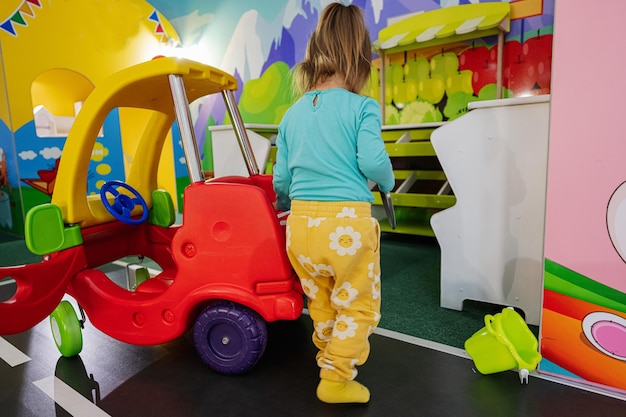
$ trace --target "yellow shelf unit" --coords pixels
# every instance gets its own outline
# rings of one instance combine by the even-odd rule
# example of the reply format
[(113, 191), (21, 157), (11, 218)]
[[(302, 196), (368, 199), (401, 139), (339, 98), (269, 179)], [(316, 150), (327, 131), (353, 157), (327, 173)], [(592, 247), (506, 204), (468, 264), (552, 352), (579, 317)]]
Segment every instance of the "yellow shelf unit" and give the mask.
[[(453, 206), (456, 202), (430, 141), (430, 134), (446, 122), (411, 125), (387, 125), (383, 127), (383, 137), (394, 168), (396, 186), (392, 192), (392, 199), (396, 210), (397, 226), (394, 232), (398, 233), (431, 236), (435, 236), (430, 224), (430, 217), (435, 213), (446, 208)], [(510, 30), (510, 4), (506, 2), (491, 2), (444, 7), (407, 17), (388, 26), (379, 32), (379, 37), (373, 44), (373, 49), (380, 57), (380, 80), (386, 80), (385, 69), (387, 60), (390, 55), (408, 51), (419, 50), (426, 55), (444, 45), (461, 44), (469, 40), (495, 35), (498, 39), (497, 74), (497, 98), (501, 97), (502, 89), (502, 54), (505, 33)], [(375, 192), (375, 215), (379, 219), (383, 231), (392, 231), (385, 217), (380, 196)], [(385, 83), (381, 82), (380, 102), (385, 103)], [(382, 110), (385, 121), (385, 105)]]
[(426, 123), (414, 125), (388, 125), (383, 127), (382, 136), (393, 165), (396, 184), (391, 193), (396, 215), (397, 223), (396, 229), (392, 230), (386, 219), (379, 194), (374, 191), (374, 215), (379, 219), (382, 231), (415, 235), (434, 236), (430, 223), (430, 217), (437, 212), (455, 204), (456, 198), (452, 195), (446, 179), (430, 140), (430, 136), (434, 130), (446, 123)]

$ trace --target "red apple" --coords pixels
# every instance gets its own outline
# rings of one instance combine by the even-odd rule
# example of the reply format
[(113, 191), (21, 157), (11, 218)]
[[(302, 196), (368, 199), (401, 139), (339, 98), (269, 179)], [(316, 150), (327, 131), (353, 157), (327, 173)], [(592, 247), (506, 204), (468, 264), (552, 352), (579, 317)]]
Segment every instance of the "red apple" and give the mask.
[(495, 64), (490, 64), (478, 70), (473, 72), (472, 81), (472, 86), (476, 96), (484, 86), (488, 84), (493, 84), (497, 83), (497, 68)]
[(551, 84), (551, 61), (542, 61), (537, 64), (537, 83), (541, 89), (542, 93), (546, 94), (550, 92)]
[(552, 45), (553, 36), (550, 34), (548, 35), (539, 35), (525, 41), (522, 47), (523, 60), (534, 64), (537, 70), (537, 84), (540, 88), (542, 93), (547, 93), (550, 91), (551, 77)]
[(505, 86), (513, 92), (514, 96), (534, 94), (531, 91), (537, 82), (537, 71), (536, 64), (522, 60), (520, 55), (517, 62), (514, 62), (504, 69), (503, 78), (508, 82), (505, 82)]
[(552, 53), (552, 47), (553, 35), (549, 34), (547, 35), (540, 35), (527, 39), (522, 46), (522, 52), (525, 58), (535, 62), (539, 62), (549, 60), (551, 61)]
[(467, 49), (466, 49), (459, 54), (459, 70), (467, 70), (476, 71), (483, 68), (486, 64), (489, 59), (490, 55), (489, 49), (485, 46), (473, 46)]

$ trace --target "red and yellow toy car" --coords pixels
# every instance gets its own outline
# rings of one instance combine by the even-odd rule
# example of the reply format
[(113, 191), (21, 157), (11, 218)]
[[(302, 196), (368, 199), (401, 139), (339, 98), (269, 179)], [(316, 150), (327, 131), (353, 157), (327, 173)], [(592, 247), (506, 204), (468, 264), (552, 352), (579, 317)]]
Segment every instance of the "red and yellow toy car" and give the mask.
[[(34, 207), (27, 213), (25, 225), (27, 248), (44, 258), (40, 263), (0, 269), (0, 279), (11, 277), (18, 288), (10, 299), (0, 303), (0, 334), (13, 334), (27, 330), (49, 315), (55, 343), (64, 356), (76, 356), (82, 349), (82, 326), (86, 316), (95, 327), (115, 339), (136, 345), (151, 345), (171, 341), (193, 328), (194, 343), (202, 360), (217, 371), (230, 374), (245, 372), (255, 365), (263, 354), (267, 341), (266, 322), (297, 319), (301, 314), (303, 306), (302, 290), (285, 253), (285, 234), (272, 203), (275, 199), (271, 176), (259, 173), (233, 95), (238, 83), (234, 77), (215, 68), (188, 60), (162, 57), (120, 71), (96, 87), (85, 102), (68, 136), (58, 170), (55, 188), (50, 203)], [(251, 176), (204, 179), (189, 110), (189, 102), (210, 94), (219, 94), (223, 96)], [(138, 142), (134, 158), (124, 181), (111, 181), (102, 186), (99, 195), (87, 193), (88, 164), (98, 134), (107, 115), (115, 108), (140, 109), (147, 122)], [(174, 121), (178, 123), (191, 183), (184, 191), (182, 224), (175, 224), (175, 212), (171, 195), (157, 187), (157, 171), (162, 148)], [(156, 262), (162, 271), (130, 290), (113, 281), (101, 270), (102, 266), (128, 256), (146, 257)], [(75, 299), (82, 313), (80, 321), (70, 301), (63, 299), (66, 293)]]

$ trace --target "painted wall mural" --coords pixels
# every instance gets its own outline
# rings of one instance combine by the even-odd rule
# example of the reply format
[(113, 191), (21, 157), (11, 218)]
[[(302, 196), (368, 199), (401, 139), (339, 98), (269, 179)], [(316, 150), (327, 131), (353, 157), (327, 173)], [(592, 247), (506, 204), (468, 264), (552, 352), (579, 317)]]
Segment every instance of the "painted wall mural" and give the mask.
[[(218, 1), (182, 0), (174, 4), (165, 0), (150, 0), (152, 4), (168, 18), (181, 38), (183, 48), (177, 53), (218, 67), (235, 75), (243, 86), (237, 94), (244, 122), (251, 123), (277, 124), (294, 97), (291, 91), (290, 69), (303, 58), (307, 40), (314, 29), (321, 11), (330, 1), (312, 0), (282, 0), (262, 3), (251, 1)], [(495, 58), (497, 54), (497, 38), (492, 37), (433, 49), (392, 55), (386, 64), (390, 67), (385, 80), (387, 94), (384, 99), (386, 124), (392, 124), (452, 120), (464, 112), (469, 101), (495, 98)], [(511, 3), (511, 21), (503, 52), (504, 97), (550, 93), (550, 70), (554, 0), (521, 0)], [(466, 0), (357, 0), (348, 2), (364, 8), (368, 28), (373, 41), (377, 40), (381, 31), (396, 23), (422, 13), (460, 5), (480, 3)], [(211, 98), (195, 104), (196, 134), (201, 150), (208, 151), (206, 143), (208, 125), (226, 123), (225, 110), (218, 99)], [(374, 61), (372, 82), (365, 93), (379, 99), (380, 91), (378, 84), (381, 63), (379, 58)], [(451, 87), (446, 88), (448, 76), (454, 78)], [(455, 100), (449, 100), (451, 93), (458, 92)], [(420, 84), (422, 78), (434, 79)], [(448, 72), (438, 72), (435, 67), (442, 68)]]
[[(277, 124), (295, 98), (291, 89), (290, 70), (303, 58), (306, 43), (327, 0), (283, 0), (268, 2), (183, 0), (176, 3), (164, 0), (119, 2), (111, 1), (92, 2), (47, 0), (9, 0), (0, 4), (0, 42), (2, 46), (4, 80), (0, 140), (7, 180), (0, 188), (0, 229), (22, 234), (23, 217), (30, 207), (48, 201), (65, 138), (80, 105), (99, 80), (117, 70), (160, 54), (175, 53), (213, 65), (232, 73), (240, 80), (240, 88), (236, 95), (245, 123)], [(387, 64), (393, 67), (384, 83), (390, 93), (385, 99), (386, 123), (416, 123), (433, 120), (449, 120), (461, 114), (467, 100), (491, 97), (481, 89), (490, 70), (479, 68), (483, 58), (488, 67), (489, 56), (494, 54), (495, 39), (482, 39), (463, 47), (471, 50), (461, 54), (461, 49), (430, 51), (416, 65), (409, 63), (408, 55), (391, 56)], [(553, 1), (522, 0), (512, 3), (512, 21), (505, 48), (517, 57), (511, 59), (508, 95), (523, 94), (514, 87), (517, 76), (512, 62), (527, 62), (532, 54), (525, 53), (522, 44), (532, 52), (530, 39), (541, 35), (547, 45), (551, 39)], [(417, 14), (475, 2), (434, 0), (354, 0), (354, 4), (363, 8), (372, 39), (376, 40), (383, 29)], [(101, 141), (102, 149), (95, 151), (89, 190), (95, 192), (104, 179), (124, 176), (124, 159), (133, 158), (122, 150), (127, 120), (123, 114), (114, 114)], [(209, 126), (228, 122), (222, 101), (212, 97), (192, 104), (192, 114), (205, 168), (210, 169), (212, 161)], [(458, 77), (466, 93), (460, 100), (449, 100), (449, 90), (423, 89), (398, 88), (397, 82), (419, 85), (419, 75), (427, 69), (430, 74), (440, 55), (449, 61), (445, 66), (452, 72), (441, 75)], [(171, 172), (164, 168), (164, 176), (173, 175), (176, 179), (169, 188), (181, 190), (186, 182), (186, 168), (174, 129)], [(378, 57), (372, 69), (373, 81), (365, 93), (375, 97), (380, 96), (379, 77), (382, 63)], [(543, 86), (532, 93), (546, 93), (550, 88)], [(469, 73), (477, 80), (469, 87)], [(442, 78), (434, 83), (440, 85), (447, 81)], [(169, 48), (182, 43), (182, 48)], [(59, 87), (73, 85), (73, 89)]]

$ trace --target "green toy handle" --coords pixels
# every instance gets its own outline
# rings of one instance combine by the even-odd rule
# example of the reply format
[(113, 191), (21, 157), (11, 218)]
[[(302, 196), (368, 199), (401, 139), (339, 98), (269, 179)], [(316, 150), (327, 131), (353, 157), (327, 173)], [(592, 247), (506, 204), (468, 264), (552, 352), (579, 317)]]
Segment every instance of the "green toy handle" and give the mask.
[[(505, 335), (503, 335), (501, 331), (495, 331), (493, 323), (495, 319), (494, 315), (486, 314), (484, 320), (486, 329), (490, 334), (498, 340), (498, 342), (506, 346), (510, 349), (512, 348), (511, 343)], [(495, 325), (498, 327), (500, 326)]]
[(484, 320), (485, 326), (487, 330), (492, 336), (496, 337), (498, 336), (494, 330), (492, 324), (494, 317), (493, 315), (487, 314), (486, 316), (485, 314)]
[(500, 331), (496, 331), (494, 328), (494, 324), (495, 318), (493, 315), (487, 314), (484, 319), (486, 328), (489, 333), (498, 340), (498, 342), (506, 346), (510, 349), (512, 348), (511, 343), (506, 336), (502, 334), (500, 327), (496, 324)]
[[(484, 319), (486, 331), (494, 337), (495, 337), (497, 341), (507, 347), (512, 356), (518, 364), (518, 368), (522, 369), (535, 370), (536, 364), (531, 363), (520, 356), (520, 355), (516, 348), (508, 338), (504, 335), (502, 331), (501, 326), (496, 325), (500, 331), (496, 331), (493, 327), (494, 316), (487, 314)], [(538, 352), (532, 359), (537, 361), (541, 359), (541, 356)]]

